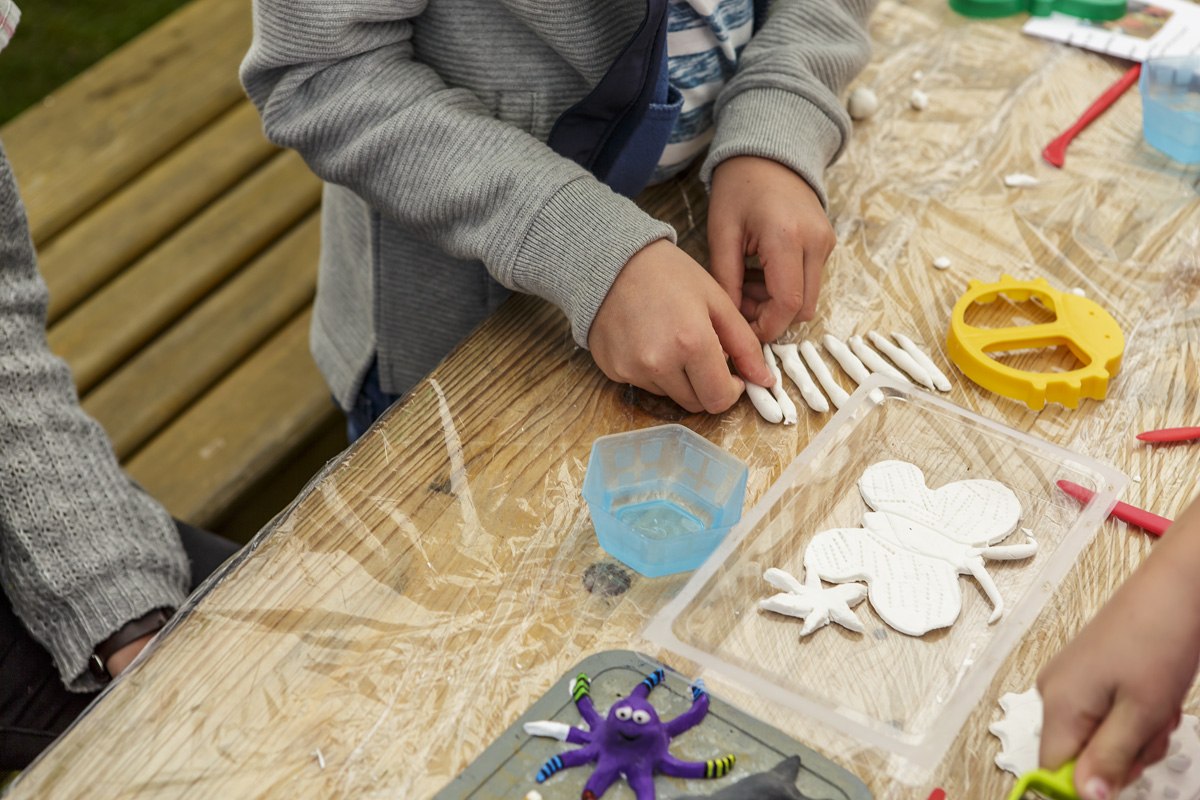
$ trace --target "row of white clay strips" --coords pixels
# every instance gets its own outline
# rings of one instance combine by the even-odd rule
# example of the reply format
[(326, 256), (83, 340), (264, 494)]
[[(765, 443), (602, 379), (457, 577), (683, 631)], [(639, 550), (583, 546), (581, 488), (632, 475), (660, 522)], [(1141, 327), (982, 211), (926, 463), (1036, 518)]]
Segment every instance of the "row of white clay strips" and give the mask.
[[(746, 382), (746, 389), (751, 402), (763, 418), (772, 423), (796, 424), (797, 408), (785, 391), (777, 356), (787, 374), (798, 388), (805, 403), (815, 412), (822, 413), (829, 411), (830, 406), (817, 384), (823, 388), (835, 407), (840, 408), (850, 396), (837, 381), (811, 340), (798, 344), (781, 344), (763, 345), (764, 356), (776, 379), (774, 386), (769, 389)], [(872, 330), (868, 335), (872, 343), (890, 359), (890, 363), (859, 336), (852, 336), (846, 343), (827, 333), (822, 340), (825, 348), (846, 373), (859, 385), (873, 373), (884, 374), (904, 382), (911, 382), (909, 378), (927, 388), (948, 392), (951, 387), (948, 379), (927, 354), (905, 335), (898, 333), (893, 334), (898, 345)]]

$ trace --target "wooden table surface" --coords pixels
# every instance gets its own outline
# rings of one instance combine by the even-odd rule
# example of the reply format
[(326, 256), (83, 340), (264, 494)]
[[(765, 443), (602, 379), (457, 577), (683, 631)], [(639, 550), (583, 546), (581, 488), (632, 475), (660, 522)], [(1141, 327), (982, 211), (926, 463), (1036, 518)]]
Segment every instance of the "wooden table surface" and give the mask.
[[(610, 582), (583, 579), (593, 565), (611, 561), (598, 546), (580, 492), (590, 445), (600, 435), (679, 420), (749, 464), (748, 508), (830, 418), (802, 411), (799, 426), (765, 425), (745, 400), (722, 416), (684, 415), (669, 404), (607, 381), (572, 340), (559, 312), (525, 297), (504, 307), (359, 443), (328, 468), (158, 643), (157, 651), (112, 688), (16, 786), (12, 797), (427, 797), (456, 775), (563, 673), (587, 655), (611, 648), (654, 649), (639, 636), (648, 618), (682, 586), (687, 576)], [(1042, 165), (1037, 154), (1125, 68), (1098, 56), (1022, 37), (1018, 19), (982, 22), (955, 17), (940, 0), (884, 1), (872, 20), (876, 57), (860, 79), (882, 99), (878, 116), (857, 126), (849, 151), (828, 176), (839, 246), (830, 261), (817, 322), (792, 328), (794, 338), (900, 330), (929, 345), (942, 365), (949, 312), (968, 280), (1042, 276), (1061, 288), (1079, 287), (1112, 312), (1127, 336), (1124, 364), (1105, 402), (1035, 412), (982, 390), (953, 371), (952, 402), (1030, 434), (1113, 464), (1134, 478), (1123, 499), (1172, 516), (1196, 493), (1200, 445), (1150, 449), (1133, 442), (1136, 430), (1200, 423), (1200, 169), (1177, 165), (1141, 143), (1139, 98), (1132, 91), (1075, 143), (1061, 172)], [(1030, 687), (1038, 669), (1148, 553), (1149, 537), (1110, 520), (998, 674), (934, 778), (954, 798), (1002, 797), (1012, 780), (990, 764), (999, 746), (987, 732), (998, 694)], [(692, 179), (652, 189), (641, 201), (675, 225), (687, 250), (705, 262), (705, 193)], [(929, 793), (897, 787), (885, 762), (861, 774), (879, 796), (912, 797)], [(907, 106), (917, 69), (932, 103), (920, 114)], [(1035, 188), (1005, 189), (1003, 174), (1026, 171), (1043, 179)], [(772, 708), (751, 709), (787, 732), (790, 716)], [(954, 262), (945, 272), (929, 266), (941, 254)]]

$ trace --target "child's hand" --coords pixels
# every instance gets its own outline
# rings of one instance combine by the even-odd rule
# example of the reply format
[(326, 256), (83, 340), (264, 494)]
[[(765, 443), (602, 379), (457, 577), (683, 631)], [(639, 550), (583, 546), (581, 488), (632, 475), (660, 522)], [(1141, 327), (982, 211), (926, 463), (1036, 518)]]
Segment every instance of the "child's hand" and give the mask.
[(691, 257), (667, 240), (656, 241), (635, 254), (621, 271), (596, 314), (587, 339), (595, 361), (609, 378), (669, 397), (690, 412), (722, 413), (735, 403), (745, 387), (741, 379), (729, 372), (727, 353), (745, 379), (768, 386), (775, 382), (752, 330), (711, 276)]
[[(1181, 704), (1194, 679), (1200, 657), (1200, 627), (1196, 619), (1200, 601), (1190, 560), (1169, 552), (1165, 539), (1147, 562), (1122, 587), (1086, 628), (1042, 670), (1037, 683), (1045, 705), (1040, 756), (1041, 765), (1054, 769), (1077, 756), (1075, 782), (1083, 800), (1109, 800), (1146, 767), (1166, 755), (1169, 736), (1180, 720)], [(1165, 535), (1186, 536), (1182, 518)]]
[[(758, 338), (766, 343), (779, 337), (795, 319), (810, 320), (815, 313), (823, 267), (837, 240), (817, 195), (803, 178), (776, 161), (743, 155), (722, 162), (714, 171), (708, 217), (708, 230), (712, 275), (747, 319)], [(762, 268), (762, 274), (746, 274), (745, 257), (757, 254)]]

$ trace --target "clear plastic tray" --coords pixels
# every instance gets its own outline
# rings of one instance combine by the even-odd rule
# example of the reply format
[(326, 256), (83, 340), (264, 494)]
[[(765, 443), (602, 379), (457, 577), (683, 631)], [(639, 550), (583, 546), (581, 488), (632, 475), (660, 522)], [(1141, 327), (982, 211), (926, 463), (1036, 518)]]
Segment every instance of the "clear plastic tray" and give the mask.
[[(916, 389), (876, 376), (861, 388), (795, 460), (672, 601), (652, 619), (644, 634), (653, 642), (731, 679), (740, 688), (800, 712), (790, 733), (816, 748), (834, 748), (845, 756), (846, 743), (896, 766), (896, 756), (907, 762), (906, 770), (889, 770), (902, 780), (906, 771), (914, 782), (936, 767), (1003, 662), (1095, 532), (1128, 479), (1117, 470), (1072, 451), (1043, 442)], [(867, 629), (860, 635), (833, 624), (801, 639), (801, 620), (757, 610), (758, 601), (777, 592), (762, 579), (766, 568), (778, 567), (802, 577), (804, 552), (811, 535), (834, 527), (860, 527), (867, 507), (856, 485), (865, 467), (890, 458), (919, 465), (931, 489), (966, 478), (994, 478), (1013, 490), (1022, 504), (1022, 518), (1010, 541), (1024, 540), (1019, 528), (1030, 528), (1040, 546), (1036, 557), (1023, 561), (987, 561), (987, 567), (1005, 600), (1005, 616), (989, 625), (990, 604), (972, 577), (961, 576), (962, 610), (954, 625), (915, 638), (887, 627), (865, 600), (855, 610)], [(1058, 490), (1054, 482), (1065, 477), (1097, 492), (1084, 508)]]

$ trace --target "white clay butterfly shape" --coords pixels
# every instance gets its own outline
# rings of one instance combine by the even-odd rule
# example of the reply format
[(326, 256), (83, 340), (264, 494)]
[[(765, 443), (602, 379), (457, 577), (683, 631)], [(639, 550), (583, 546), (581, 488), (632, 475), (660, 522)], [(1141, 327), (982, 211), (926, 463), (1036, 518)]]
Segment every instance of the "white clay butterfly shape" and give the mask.
[(860, 493), (874, 512), (865, 512), (863, 528), (833, 529), (816, 533), (805, 552), (806, 573), (832, 583), (866, 580), (869, 586), (868, 599), (884, 621), (900, 632), (916, 636), (953, 624), (961, 609), (962, 597), (957, 576), (968, 573), (976, 578), (994, 608), (989, 623), (998, 620), (1003, 612), (1003, 600), (983, 561), (1032, 558), (1038, 548), (1035, 541), (1005, 546), (990, 546), (1011, 534), (1020, 520), (1021, 506), (1013, 491), (992, 480), (963, 480), (932, 490), (926, 486), (922, 470), (907, 462), (885, 460), (866, 469), (859, 482)]

